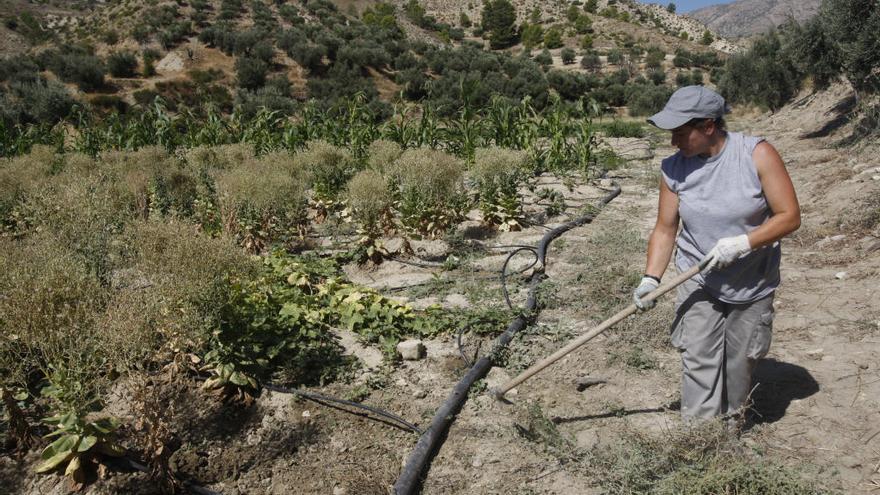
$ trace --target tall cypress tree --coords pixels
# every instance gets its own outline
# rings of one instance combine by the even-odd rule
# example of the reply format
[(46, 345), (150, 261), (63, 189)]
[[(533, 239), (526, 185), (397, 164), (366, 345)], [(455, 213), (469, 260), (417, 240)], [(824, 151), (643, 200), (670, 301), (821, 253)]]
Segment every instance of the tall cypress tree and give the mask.
[(516, 28), (516, 13), (512, 4), (507, 0), (486, 0), (483, 7), (481, 25), (484, 31), (489, 34), (490, 47), (493, 49), (502, 49), (515, 45), (519, 40), (519, 34)]

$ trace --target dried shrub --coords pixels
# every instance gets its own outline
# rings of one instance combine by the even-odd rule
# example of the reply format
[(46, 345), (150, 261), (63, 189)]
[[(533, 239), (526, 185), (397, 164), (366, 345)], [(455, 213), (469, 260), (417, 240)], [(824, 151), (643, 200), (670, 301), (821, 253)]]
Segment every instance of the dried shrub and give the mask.
[(603, 447), (590, 452), (583, 466), (596, 478), (604, 493), (619, 494), (639, 493), (661, 495), (685, 493), (697, 495), (732, 493), (747, 495), (766, 495), (835, 493), (819, 481), (819, 473), (810, 473), (811, 469), (805, 467), (800, 469), (785, 467), (768, 460), (743, 453), (738, 441), (720, 421), (713, 421), (655, 435), (651, 435), (632, 431), (626, 432), (622, 438)]
[(380, 234), (381, 228), (387, 221), (392, 202), (392, 198), (385, 179), (379, 172), (372, 170), (365, 170), (356, 174), (349, 183), (347, 189), (346, 200), (354, 219), (360, 224), (361, 228), (367, 236), (376, 237)]
[[(131, 223), (122, 236), (120, 252), (124, 262), (114, 276), (113, 285), (117, 290), (105, 324), (109, 327), (122, 328), (127, 326), (154, 328), (166, 352), (201, 351), (219, 323), (222, 307), (229, 297), (228, 278), (251, 279), (259, 265), (237, 247), (234, 240), (225, 236), (210, 237), (200, 233), (197, 225), (183, 221), (167, 222), (146, 221)], [(138, 315), (133, 312), (140, 298), (143, 310), (140, 321), (133, 321)], [(141, 297), (130, 292), (139, 290), (145, 294)]]
[(521, 198), (518, 193), (518, 187), (527, 178), (529, 171), (529, 157), (526, 151), (509, 150), (497, 147), (490, 147), (476, 150), (474, 164), (470, 172), (471, 177), (477, 184), (480, 208), (483, 214), (484, 221), (492, 225), (497, 225), (503, 230), (519, 230), (523, 219)]
[(284, 159), (281, 155), (273, 154), (216, 174), (217, 204), (224, 227), (229, 234), (235, 236), (243, 247), (253, 253), (263, 252), (271, 242), (289, 243), (298, 238), (306, 221), (305, 196), (306, 182), (300, 168), (296, 168), (292, 158)]
[(396, 193), (402, 223), (411, 230), (419, 235), (438, 236), (461, 219), (468, 203), (463, 182), (465, 166), (461, 160), (441, 151), (424, 148), (407, 150), (393, 163), (388, 172), (397, 188)]
[(243, 163), (249, 163), (254, 159), (255, 155), (252, 146), (246, 144), (239, 143), (216, 146), (200, 146), (185, 150), (184, 157), (189, 167), (196, 171), (203, 170), (221, 170), (233, 168)]
[(400, 145), (396, 142), (385, 140), (376, 140), (367, 148), (367, 156), (366, 160), (367, 168), (383, 173), (397, 158), (399, 158), (403, 151)]
[(57, 160), (54, 150), (47, 146), (34, 146), (30, 154), (17, 157), (6, 163), (0, 164), (0, 233), (16, 233), (27, 228), (26, 221), (21, 206), (27, 195), (39, 189), (49, 178), (49, 174)]
[(5, 383), (27, 388), (35, 370), (63, 389), (58, 399), (65, 409), (84, 410), (96, 400), (107, 381), (106, 343), (93, 330), (94, 322), (106, 303), (108, 293), (83, 258), (50, 235), (38, 234), (20, 241), (6, 240), (0, 242), (0, 267), (5, 275), (0, 278), (0, 315), (0, 332), (4, 337), (0, 342), (0, 366)]
[(303, 169), (311, 171), (315, 195), (321, 199), (334, 199), (344, 188), (347, 183), (357, 170), (356, 163), (349, 152), (344, 149), (330, 144), (324, 141), (311, 141), (306, 144), (306, 149), (295, 156)]

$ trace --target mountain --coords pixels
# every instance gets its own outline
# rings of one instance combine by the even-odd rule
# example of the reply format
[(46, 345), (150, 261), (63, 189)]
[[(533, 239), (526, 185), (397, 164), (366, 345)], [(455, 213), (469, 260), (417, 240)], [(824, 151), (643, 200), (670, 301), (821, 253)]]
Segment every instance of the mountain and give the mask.
[(739, 0), (734, 2), (706, 7), (692, 11), (687, 15), (702, 22), (711, 30), (723, 36), (731, 38), (746, 37), (765, 32), (771, 28), (780, 25), (790, 18), (799, 21), (803, 21), (810, 18), (817, 13), (820, 0)]

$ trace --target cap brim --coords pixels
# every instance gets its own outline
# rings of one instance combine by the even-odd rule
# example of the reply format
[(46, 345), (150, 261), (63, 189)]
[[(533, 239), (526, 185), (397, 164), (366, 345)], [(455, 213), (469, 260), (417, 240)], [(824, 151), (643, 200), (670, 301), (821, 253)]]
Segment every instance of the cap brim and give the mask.
[(675, 129), (682, 126), (691, 120), (691, 117), (666, 110), (662, 110), (649, 118), (646, 121), (661, 129), (668, 130)]

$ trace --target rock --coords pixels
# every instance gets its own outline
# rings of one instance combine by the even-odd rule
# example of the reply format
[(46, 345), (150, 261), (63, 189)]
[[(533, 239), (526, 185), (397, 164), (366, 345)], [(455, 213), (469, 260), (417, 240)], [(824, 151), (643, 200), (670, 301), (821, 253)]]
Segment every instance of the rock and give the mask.
[(404, 360), (418, 360), (425, 356), (425, 347), (421, 340), (415, 339), (400, 342), (397, 346), (397, 350), (398, 352)]
[(333, 488), (333, 495), (346, 495), (349, 493), (347, 489), (345, 487), (339, 486), (338, 485)]
[(848, 274), (846, 273), (848, 272), (842, 271), (835, 274), (835, 278), (839, 280), (843, 280), (843, 279), (847, 278)]
[(415, 255), (421, 259), (428, 261), (443, 261), (447, 257), (451, 250), (449, 244), (442, 240), (437, 239), (433, 240), (416, 240), (410, 241), (410, 245)]
[(471, 463), (472, 467), (477, 468), (479, 468), (483, 466), (483, 461), (479, 457), (475, 457), (472, 461)]
[[(502, 369), (498, 367), (492, 367), (485, 378), (485, 383), (489, 389), (497, 389), (510, 380), (510, 376)], [(512, 396), (517, 394), (517, 389), (515, 388), (506, 392), (504, 396)]]
[(806, 356), (812, 359), (819, 360), (821, 360), (823, 356), (824, 350), (823, 348), (820, 348), (816, 349), (810, 350), (806, 352)]
[(873, 175), (871, 178), (871, 179), (876, 181), (880, 180), (880, 175)]
[(830, 241), (835, 242), (842, 240), (846, 238), (846, 235), (842, 234), (838, 235), (832, 236), (829, 238)]
[(471, 305), (466, 296), (459, 294), (448, 294), (445, 299), (443, 306), (449, 308), (455, 308), (466, 309), (470, 307)]
[(613, 187), (613, 179), (609, 179), (605, 178), (607, 179), (601, 179), (599, 182), (599, 186), (605, 188), (609, 188)]
[(413, 397), (417, 399), (422, 399), (426, 397), (428, 393), (424, 390), (420, 389), (415, 389), (412, 394)]
[(386, 250), (389, 254), (401, 254), (405, 252), (406, 240), (400, 237), (394, 237), (383, 242), (384, 246)]

